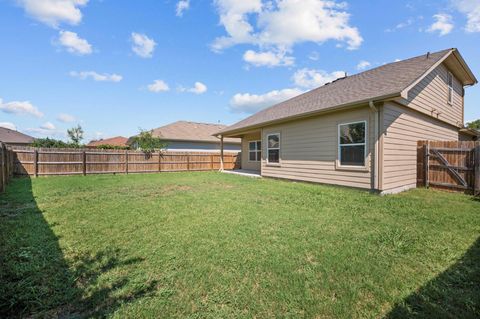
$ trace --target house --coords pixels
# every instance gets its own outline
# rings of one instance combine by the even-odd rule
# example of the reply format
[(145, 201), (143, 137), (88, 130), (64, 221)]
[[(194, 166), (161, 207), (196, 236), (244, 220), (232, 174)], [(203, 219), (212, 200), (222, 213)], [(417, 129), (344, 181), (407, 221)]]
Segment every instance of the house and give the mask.
[(107, 145), (121, 148), (128, 147), (127, 140), (128, 142), (128, 138), (120, 136), (109, 138), (104, 139), (96, 140), (89, 142), (86, 146), (89, 148), (96, 148), (98, 147)]
[[(192, 151), (201, 152), (220, 152), (220, 139), (212, 135), (227, 126), (219, 124), (201, 123), (185, 121), (178, 121), (155, 129), (151, 131), (153, 136), (159, 138), (166, 143), (165, 150), (173, 151), (188, 152)], [(237, 152), (240, 151), (241, 142), (241, 138), (224, 138), (224, 150)], [(132, 136), (129, 141), (133, 148), (137, 148)]]
[(2, 127), (0, 127), (0, 142), (4, 143), (11, 146), (27, 146), (33, 143), (34, 142), (34, 138), (28, 135), (21, 133), (17, 131)]
[(219, 131), (216, 135), (221, 138), (242, 138), (242, 169), (257, 170), (263, 176), (348, 186), (374, 190), (384, 193), (393, 193), (416, 187), (417, 159), (417, 140), (458, 140), (467, 133), (463, 130), (464, 116), (464, 87), (476, 84), (477, 80), (457, 49), (448, 49), (385, 65), (354, 75), (341, 78), (323, 86), (263, 110), (233, 125)]

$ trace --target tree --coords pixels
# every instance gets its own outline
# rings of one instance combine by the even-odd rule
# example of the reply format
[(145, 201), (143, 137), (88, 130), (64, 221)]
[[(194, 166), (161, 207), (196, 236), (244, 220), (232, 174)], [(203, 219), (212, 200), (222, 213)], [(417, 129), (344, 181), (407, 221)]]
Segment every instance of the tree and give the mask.
[(76, 146), (79, 146), (81, 141), (83, 138), (84, 131), (80, 125), (76, 125), (78, 126), (67, 130), (67, 133), (69, 137)]
[(466, 124), (467, 127), (473, 129), (480, 130), (480, 119), (478, 119), (467, 123)]
[(35, 139), (32, 145), (34, 147), (53, 148), (71, 148), (72, 144), (71, 143), (67, 143), (63, 141), (50, 138), (38, 138), (36, 139)]
[(140, 133), (136, 136), (133, 139), (135, 145), (139, 148), (146, 153), (152, 153), (156, 150), (158, 150), (166, 147), (167, 144), (163, 142), (160, 138), (156, 137), (154, 137), (151, 131), (144, 130), (140, 129)]

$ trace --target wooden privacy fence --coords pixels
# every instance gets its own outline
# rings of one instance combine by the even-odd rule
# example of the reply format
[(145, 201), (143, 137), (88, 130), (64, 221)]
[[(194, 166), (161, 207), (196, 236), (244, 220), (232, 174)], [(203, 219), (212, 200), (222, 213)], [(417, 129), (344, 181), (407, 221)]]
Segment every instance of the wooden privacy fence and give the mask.
[(418, 141), (418, 153), (417, 184), (420, 186), (432, 187), (478, 193), (480, 192), (480, 142), (470, 141)]
[[(147, 153), (135, 151), (115, 150), (68, 149), (26, 148), (14, 148), (15, 164), (14, 171), (16, 175), (29, 175), (33, 176), (52, 175), (76, 175), (126, 173), (143, 173), (189, 171), (199, 171), (218, 170), (221, 166), (220, 153), (180, 152), (163, 152)], [(229, 170), (239, 167), (240, 157), (239, 153), (224, 153), (224, 169)]]
[(14, 155), (11, 149), (4, 144), (0, 142), (0, 193), (4, 192), (8, 183), (14, 172)]

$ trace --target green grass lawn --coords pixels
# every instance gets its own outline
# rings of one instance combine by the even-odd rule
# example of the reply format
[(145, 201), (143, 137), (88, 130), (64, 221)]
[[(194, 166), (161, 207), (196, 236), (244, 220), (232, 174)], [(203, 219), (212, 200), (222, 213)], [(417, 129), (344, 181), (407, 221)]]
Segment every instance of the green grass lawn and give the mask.
[(0, 317), (15, 316), (78, 318), (86, 317), (227, 318), (425, 318), (480, 318), (480, 202), (466, 195), (419, 189), (392, 196), (382, 197), (359, 190), (265, 179), (254, 179), (226, 174), (201, 172), (119, 176), (57, 177), (13, 180), (6, 193), (0, 196)]

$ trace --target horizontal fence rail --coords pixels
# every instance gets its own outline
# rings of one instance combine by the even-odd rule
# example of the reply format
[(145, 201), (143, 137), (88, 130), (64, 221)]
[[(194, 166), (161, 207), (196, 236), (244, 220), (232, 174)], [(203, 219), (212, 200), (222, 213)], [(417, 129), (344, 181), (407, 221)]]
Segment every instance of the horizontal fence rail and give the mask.
[[(70, 149), (51, 149), (22, 147), (14, 149), (14, 175), (44, 176), (49, 175), (86, 175), (90, 174), (141, 173), (220, 170), (221, 166), (221, 153), (187, 152), (161, 152), (147, 153), (136, 151), (114, 150)], [(240, 153), (225, 152), (223, 156), (223, 169), (230, 170), (240, 167)]]
[(480, 142), (470, 141), (419, 141), (417, 144), (417, 185), (465, 192), (479, 194), (480, 190)]
[(12, 150), (4, 144), (0, 142), (0, 193), (4, 192), (9, 181), (13, 175), (14, 171), (14, 154)]

